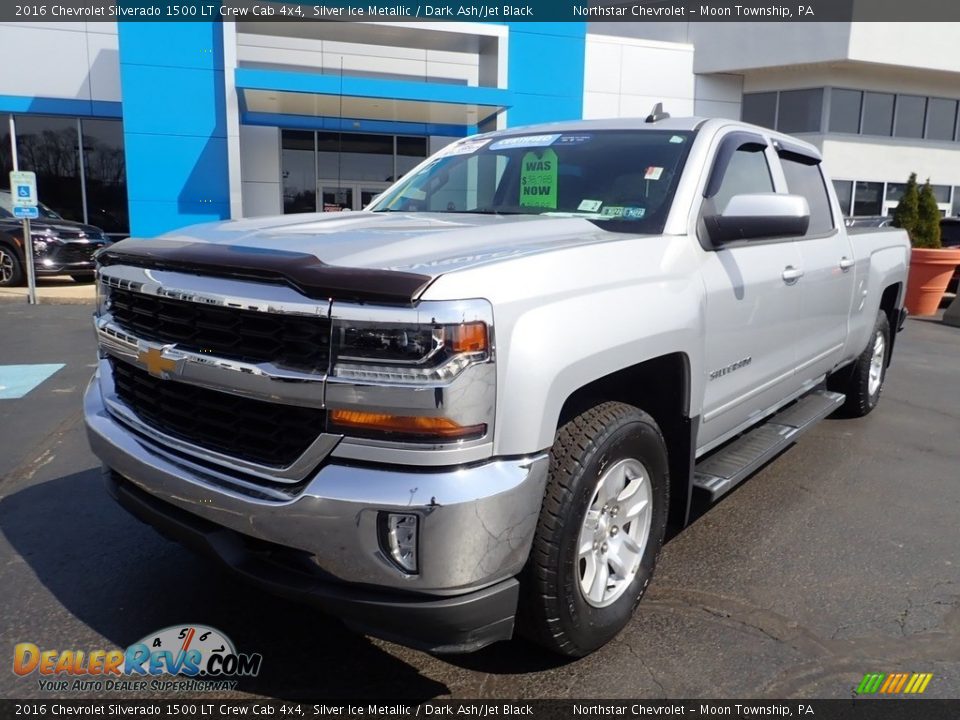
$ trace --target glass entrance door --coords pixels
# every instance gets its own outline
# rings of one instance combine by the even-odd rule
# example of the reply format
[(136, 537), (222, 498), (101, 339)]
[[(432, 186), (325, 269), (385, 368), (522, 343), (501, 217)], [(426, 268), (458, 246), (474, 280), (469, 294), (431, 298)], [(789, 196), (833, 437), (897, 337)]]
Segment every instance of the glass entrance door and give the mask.
[(318, 193), (321, 200), (320, 207), (321, 212), (337, 212), (345, 210), (361, 210), (372, 201), (374, 197), (388, 188), (390, 183), (342, 181), (338, 184), (336, 180), (322, 179), (318, 181)]

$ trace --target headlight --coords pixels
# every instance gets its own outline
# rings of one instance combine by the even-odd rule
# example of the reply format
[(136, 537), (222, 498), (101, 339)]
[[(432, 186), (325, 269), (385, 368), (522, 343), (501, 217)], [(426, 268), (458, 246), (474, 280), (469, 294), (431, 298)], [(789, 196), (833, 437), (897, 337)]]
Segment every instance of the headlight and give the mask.
[(391, 383), (443, 383), (454, 378), (470, 365), (488, 360), (490, 356), (489, 336), (486, 323), (480, 321), (455, 324), (407, 324), (341, 321), (334, 324), (334, 357), (333, 376), (341, 379)]
[(412, 308), (383, 307), (332, 303), (332, 361), (327, 391), (329, 430), (369, 441), (396, 443), (450, 445), (485, 439), (492, 427), (495, 404), (495, 356), (492, 308), (486, 300), (425, 301)]
[(43, 232), (31, 232), (31, 236), (34, 254), (43, 254), (47, 253), (51, 246), (58, 244), (59, 241), (57, 237), (45, 231)]
[(110, 309), (109, 290), (102, 283), (98, 269), (95, 274), (95, 284), (97, 316), (101, 316)]

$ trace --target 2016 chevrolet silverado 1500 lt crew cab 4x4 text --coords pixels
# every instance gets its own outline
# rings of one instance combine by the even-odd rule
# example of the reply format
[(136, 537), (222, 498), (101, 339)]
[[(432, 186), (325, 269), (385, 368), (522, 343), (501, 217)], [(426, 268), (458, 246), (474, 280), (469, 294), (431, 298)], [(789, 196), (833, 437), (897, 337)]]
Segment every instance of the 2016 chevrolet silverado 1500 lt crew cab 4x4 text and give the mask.
[(152, 240), (128, 239), (99, 252), (98, 369), (84, 399), (92, 450), (103, 460), (109, 491), (133, 514), (262, 586), (312, 603), (372, 634), (435, 651), (469, 651), (520, 632), (561, 653), (582, 656), (607, 642), (626, 624), (649, 582), (668, 527), (684, 526), (694, 492), (716, 499), (835, 409), (862, 416), (876, 405), (900, 325), (909, 248), (906, 233), (888, 228), (848, 233), (816, 148), (789, 137), (731, 120), (649, 118), (645, 120), (582, 121), (500, 131), (459, 140), (422, 163), (361, 212), (237, 220), (193, 227)]

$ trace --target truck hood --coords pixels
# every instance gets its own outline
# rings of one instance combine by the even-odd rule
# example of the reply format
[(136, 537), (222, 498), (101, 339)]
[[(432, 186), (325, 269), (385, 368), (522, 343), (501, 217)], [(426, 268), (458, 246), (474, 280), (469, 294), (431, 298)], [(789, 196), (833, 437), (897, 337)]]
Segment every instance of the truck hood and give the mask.
[(528, 215), (475, 215), (463, 213), (392, 213), (352, 212), (316, 214), (239, 220), (193, 226), (152, 240), (131, 239), (118, 242), (99, 256), (103, 264), (127, 262), (238, 276), (246, 275), (285, 280), (309, 296), (411, 303), (438, 275), (482, 264), (570, 246), (622, 239), (624, 235), (605, 231), (583, 218)]

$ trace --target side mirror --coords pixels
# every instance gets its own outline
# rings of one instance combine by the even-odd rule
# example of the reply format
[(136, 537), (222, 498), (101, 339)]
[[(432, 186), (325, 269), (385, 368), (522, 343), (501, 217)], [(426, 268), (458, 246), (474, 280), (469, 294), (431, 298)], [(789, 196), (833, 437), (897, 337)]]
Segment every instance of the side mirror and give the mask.
[(804, 197), (796, 195), (768, 193), (734, 195), (720, 214), (705, 217), (704, 222), (712, 243), (716, 245), (736, 240), (801, 236), (805, 234), (809, 225), (810, 213), (808, 202)]

